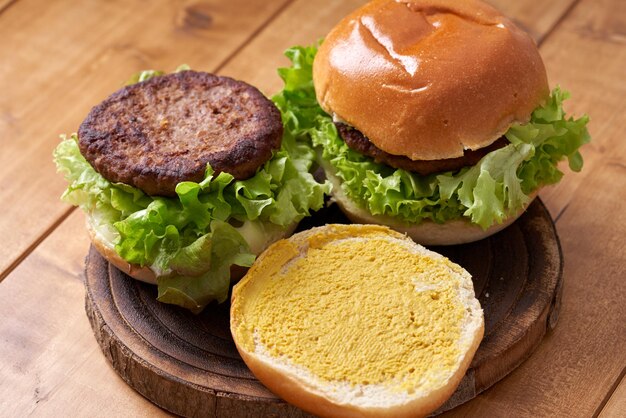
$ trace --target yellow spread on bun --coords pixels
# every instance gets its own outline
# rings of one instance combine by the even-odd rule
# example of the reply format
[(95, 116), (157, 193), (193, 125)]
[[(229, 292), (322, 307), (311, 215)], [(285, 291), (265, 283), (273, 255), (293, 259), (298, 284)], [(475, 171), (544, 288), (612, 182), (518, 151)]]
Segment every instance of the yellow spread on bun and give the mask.
[(386, 414), (390, 416), (418, 416), (434, 410), (453, 392), (465, 372), (482, 336), (483, 318), (479, 303), (475, 298), (470, 276), (465, 270), (443, 257), (416, 244), (409, 238), (385, 227), (369, 225), (327, 225), (294, 235), (271, 246), (261, 255), (241, 282), (233, 290), (231, 313), (231, 331), (242, 357), (255, 375), (275, 393), (299, 407), (321, 416), (362, 416)]

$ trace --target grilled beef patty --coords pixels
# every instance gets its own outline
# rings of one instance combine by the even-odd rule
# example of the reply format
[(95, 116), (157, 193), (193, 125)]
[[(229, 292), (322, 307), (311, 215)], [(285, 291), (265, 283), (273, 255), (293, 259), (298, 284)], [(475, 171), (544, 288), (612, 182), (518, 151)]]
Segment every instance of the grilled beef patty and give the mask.
[(258, 167), (271, 158), (272, 152), (280, 147), (283, 129), (279, 110), (258, 89), (243, 82), (203, 72), (184, 71), (154, 78), (122, 88), (91, 110), (78, 132), (80, 150), (89, 163), (107, 180), (132, 185), (150, 195), (175, 196), (175, 186), (182, 181), (200, 182), (204, 177), (207, 163), (217, 172), (231, 173), (237, 179), (244, 179), (254, 175)]
[(440, 172), (451, 171), (455, 171), (466, 166), (471, 166), (477, 164), (481, 158), (490, 152), (508, 145), (508, 140), (503, 136), (490, 145), (484, 148), (477, 150), (465, 150), (463, 157), (437, 160), (412, 160), (405, 156), (393, 155), (386, 152), (378, 148), (366, 137), (360, 131), (342, 123), (335, 123), (341, 137), (351, 149), (368, 156), (372, 158), (377, 162), (423, 175), (427, 175)]

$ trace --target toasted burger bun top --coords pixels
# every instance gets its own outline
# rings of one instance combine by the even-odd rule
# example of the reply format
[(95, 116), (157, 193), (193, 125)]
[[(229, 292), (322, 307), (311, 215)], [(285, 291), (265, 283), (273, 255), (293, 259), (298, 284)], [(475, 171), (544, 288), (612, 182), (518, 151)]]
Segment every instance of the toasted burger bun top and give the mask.
[(328, 35), (318, 51), (313, 68), (313, 76), (318, 102), (325, 111), (358, 129), (380, 149), (394, 155), (403, 155), (415, 160), (431, 160), (461, 157), (465, 149), (475, 150), (487, 146), (504, 134), (513, 122), (528, 120), (532, 112), (549, 94), (546, 72), (534, 41), (514, 24), (492, 7), (478, 0), (420, 0), (414, 1), (374, 0), (344, 18)]
[(445, 258), (416, 244), (409, 238), (385, 227), (369, 225), (325, 225), (295, 235), (272, 245), (258, 259), (244, 278), (233, 290), (231, 310), (231, 331), (240, 354), (253, 373), (273, 392), (299, 407), (318, 416), (367, 417), (408, 417), (423, 416), (436, 409), (452, 394), (466, 371), (483, 335), (483, 313), (475, 297), (470, 274)]

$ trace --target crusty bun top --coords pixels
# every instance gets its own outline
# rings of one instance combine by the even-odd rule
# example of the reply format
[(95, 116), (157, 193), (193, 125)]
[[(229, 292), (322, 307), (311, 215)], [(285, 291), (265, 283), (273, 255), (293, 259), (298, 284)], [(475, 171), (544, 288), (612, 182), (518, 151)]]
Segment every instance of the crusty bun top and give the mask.
[(378, 147), (391, 154), (406, 156), (414, 160), (436, 160), (462, 156), (465, 149), (473, 150), (487, 146), (503, 135), (512, 123), (528, 121), (531, 113), (549, 94), (546, 72), (534, 41), (512, 22), (490, 6), (478, 0), (374, 0), (343, 19), (328, 35), (318, 51), (313, 68), (313, 76), (318, 101), (325, 111), (358, 129)]

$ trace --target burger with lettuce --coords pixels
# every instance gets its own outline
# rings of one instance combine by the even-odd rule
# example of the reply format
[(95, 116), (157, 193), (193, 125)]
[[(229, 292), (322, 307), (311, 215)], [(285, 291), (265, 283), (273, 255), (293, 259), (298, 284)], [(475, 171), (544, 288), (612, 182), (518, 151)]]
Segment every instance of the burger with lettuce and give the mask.
[(64, 138), (53, 153), (56, 165), (70, 183), (62, 199), (81, 208), (87, 214), (87, 225), (94, 247), (111, 263), (134, 278), (158, 285), (158, 300), (178, 305), (197, 312), (213, 300), (221, 302), (227, 299), (230, 280), (239, 276), (269, 244), (291, 233), (301, 219), (322, 206), (330, 186), (316, 182), (310, 172), (316, 156), (310, 145), (283, 126), (280, 113), (272, 102), (249, 84), (226, 77), (184, 69), (171, 74), (150, 71), (141, 73), (127, 85), (93, 108), (76, 134)]
[(531, 202), (541, 187), (558, 182), (563, 175), (558, 164), (567, 158), (571, 170), (578, 171), (583, 167), (578, 148), (589, 140), (586, 116), (576, 119), (566, 116), (562, 106), (569, 94), (557, 87), (550, 92), (544, 65), (533, 40), (512, 22), (490, 6), (476, 0), (457, 2), (442, 0), (416, 1), (374, 0), (344, 18), (327, 36), (319, 47), (295, 48), (287, 52), (294, 65), (282, 71), (288, 93), (279, 103), (289, 122), (310, 135), (328, 179), (333, 183), (333, 198), (353, 222), (384, 224), (406, 233), (422, 244), (455, 244), (474, 241), (489, 236), (513, 222)]

